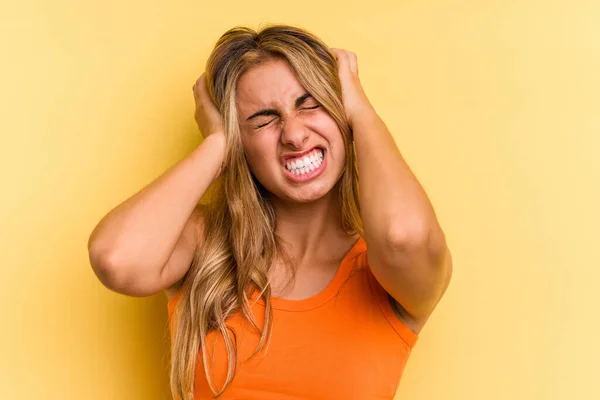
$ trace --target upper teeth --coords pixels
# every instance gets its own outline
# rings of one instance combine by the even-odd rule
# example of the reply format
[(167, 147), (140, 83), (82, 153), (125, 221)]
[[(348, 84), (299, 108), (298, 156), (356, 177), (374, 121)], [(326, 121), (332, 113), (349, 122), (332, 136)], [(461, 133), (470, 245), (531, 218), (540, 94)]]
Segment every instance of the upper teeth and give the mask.
[(286, 168), (296, 175), (297, 175), (309, 172), (319, 167), (323, 160), (323, 150), (317, 149), (302, 157), (293, 159), (289, 159), (286, 164)]

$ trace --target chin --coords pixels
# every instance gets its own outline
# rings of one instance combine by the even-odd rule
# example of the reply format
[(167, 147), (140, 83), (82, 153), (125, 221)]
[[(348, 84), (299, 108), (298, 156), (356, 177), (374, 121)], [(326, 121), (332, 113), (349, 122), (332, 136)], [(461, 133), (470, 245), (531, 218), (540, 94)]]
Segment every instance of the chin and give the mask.
[(327, 196), (331, 191), (334, 185), (329, 185), (317, 184), (315, 181), (315, 185), (308, 185), (304, 187), (293, 188), (289, 188), (281, 193), (281, 196), (277, 196), (287, 201), (297, 203), (309, 203), (317, 201)]

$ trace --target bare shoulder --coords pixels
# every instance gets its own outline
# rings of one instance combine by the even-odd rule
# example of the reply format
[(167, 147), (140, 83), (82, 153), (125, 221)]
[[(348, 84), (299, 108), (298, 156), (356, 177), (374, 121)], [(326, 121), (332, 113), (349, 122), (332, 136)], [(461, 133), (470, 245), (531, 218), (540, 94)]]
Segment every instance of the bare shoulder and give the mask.
[(180, 288), (183, 282), (184, 278), (190, 267), (196, 252), (203, 240), (204, 222), (204, 217), (206, 214), (206, 205), (198, 204), (194, 209), (187, 221), (181, 235), (176, 244), (171, 256), (163, 269), (162, 275), (166, 286), (164, 290), (168, 300), (172, 299)]

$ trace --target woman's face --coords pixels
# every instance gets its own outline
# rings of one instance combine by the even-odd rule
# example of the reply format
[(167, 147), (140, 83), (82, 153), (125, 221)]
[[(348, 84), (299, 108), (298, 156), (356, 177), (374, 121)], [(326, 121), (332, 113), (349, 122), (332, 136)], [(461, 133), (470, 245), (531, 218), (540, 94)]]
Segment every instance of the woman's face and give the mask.
[(238, 81), (237, 92), (237, 105), (243, 144), (246, 156), (252, 172), (259, 181), (270, 193), (283, 200), (295, 202), (309, 202), (320, 198), (329, 192), (339, 179), (343, 171), (345, 159), (344, 145), (341, 133), (334, 120), (301, 85), (287, 61), (280, 59), (274, 59), (255, 67), (244, 73)]

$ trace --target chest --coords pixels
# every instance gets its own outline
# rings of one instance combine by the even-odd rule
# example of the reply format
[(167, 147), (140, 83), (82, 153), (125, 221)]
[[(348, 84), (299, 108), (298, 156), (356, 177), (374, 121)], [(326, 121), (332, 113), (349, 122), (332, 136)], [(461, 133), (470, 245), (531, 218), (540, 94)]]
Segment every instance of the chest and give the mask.
[[(360, 292), (345, 293), (341, 290), (339, 298), (334, 298), (318, 308), (299, 312), (273, 309), (273, 331), (267, 352), (251, 357), (260, 338), (253, 332), (243, 328), (243, 322), (237, 319), (230, 321), (230, 326), (235, 330), (239, 353), (235, 379), (225, 392), (223, 399), (238, 399), (287, 400), (303, 398), (360, 400), (369, 399), (393, 399), (410, 350), (398, 336), (379, 312), (376, 305)], [(223, 379), (227, 368), (227, 355), (221, 339), (211, 338), (208, 346), (213, 349), (214, 375)], [(203, 367), (200, 359), (196, 375), (196, 387), (205, 396), (209, 396)], [(354, 283), (349, 281), (348, 286), (352, 287)]]
[(323, 291), (332, 281), (338, 269), (338, 264), (332, 262), (327, 264), (311, 265), (300, 266), (294, 271), (282, 266), (276, 267), (271, 270), (269, 276), (271, 283), (272, 297), (281, 298), (292, 300), (302, 300), (313, 296)]

